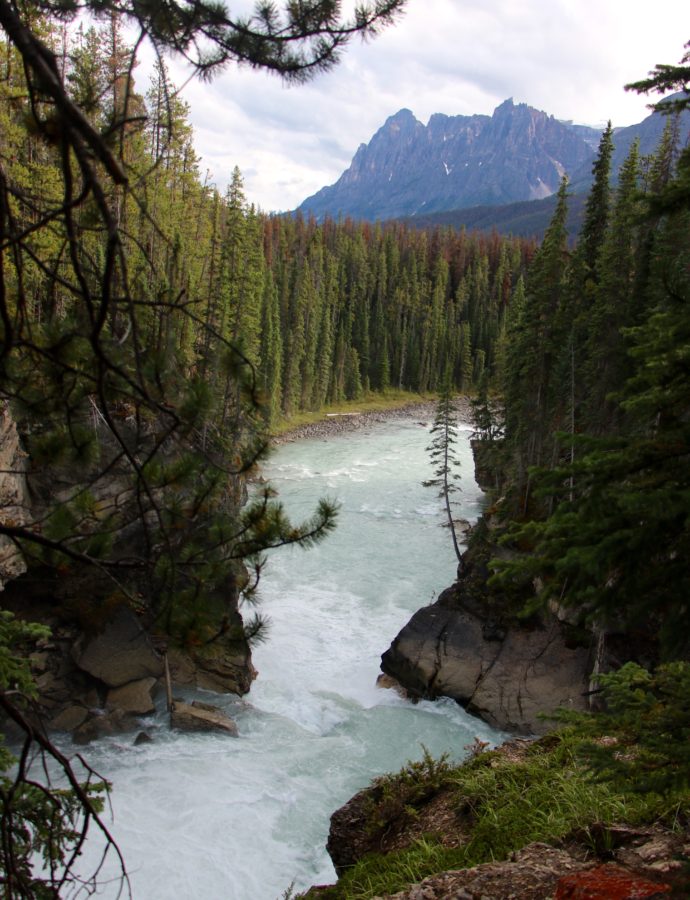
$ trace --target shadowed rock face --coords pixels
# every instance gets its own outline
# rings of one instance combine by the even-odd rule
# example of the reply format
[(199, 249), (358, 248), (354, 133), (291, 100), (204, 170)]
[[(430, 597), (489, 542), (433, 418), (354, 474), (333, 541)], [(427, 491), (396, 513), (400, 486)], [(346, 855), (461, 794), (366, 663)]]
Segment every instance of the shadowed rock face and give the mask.
[[(490, 584), (490, 559), (498, 557), (509, 559), (515, 553), (497, 544), (490, 519), (482, 518), (458, 567), (458, 581), (441, 594), (436, 603), (419, 609), (382, 656), (381, 668), (410, 694), (431, 699), (446, 695), (496, 728), (519, 734), (539, 734), (547, 732), (552, 723), (540, 717), (561, 708), (584, 710), (590, 707), (591, 671), (602, 664), (603, 653), (594, 636), (582, 629), (575, 642), (573, 628), (559, 617), (558, 609), (525, 619), (516, 615), (535, 594), (530, 582), (514, 588), (512, 595)], [(477, 481), (485, 491), (495, 489), (500, 476), (486, 442), (472, 441)]]
[[(0, 513), (6, 523), (12, 522), (21, 527), (29, 522), (29, 507), (30, 501), (25, 474), (27, 466), (27, 459), (18, 434), (15, 422), (11, 415), (6, 401), (0, 401)], [(0, 535), (0, 591), (4, 588), (5, 583), (9, 580), (17, 577), (26, 571), (26, 564), (24, 558), (15, 545), (9, 538)]]
[(589, 650), (582, 648), (568, 648), (561, 625), (557, 620), (522, 625), (516, 621), (504, 624), (488, 619), (485, 611), (461, 600), (462, 587), (460, 583), (442, 594), (436, 604), (420, 609), (397, 636), (382, 658), (382, 670), (397, 680), (411, 693), (426, 698), (448, 696), (495, 727), (517, 733), (544, 733), (550, 724), (539, 719), (539, 713), (547, 713), (563, 706), (573, 709), (585, 709), (591, 663)]
[(303, 202), (299, 210), (317, 217), (347, 215), (359, 218), (384, 219), (485, 204), (494, 205), (547, 197), (555, 192), (563, 176), (589, 164), (594, 154), (591, 143), (571, 127), (523, 103), (515, 105), (511, 99), (500, 105), (491, 117), (485, 115), (459, 116), (433, 115), (425, 127), (405, 108), (388, 119), (367, 145), (361, 145), (348, 168), (334, 185), (324, 188)]
[(110, 687), (117, 688), (129, 683), (152, 676), (157, 679), (163, 672), (163, 663), (161, 658), (152, 647), (148, 636), (133, 613), (122, 605), (115, 612), (111, 620), (103, 631), (89, 638), (83, 636), (73, 647), (73, 659), (79, 668)]
[[(138, 716), (150, 715), (155, 709), (153, 694), (164, 671), (162, 651), (166, 642), (164, 634), (151, 639), (151, 614), (140, 617), (113, 597), (113, 581), (103, 568), (75, 562), (62, 568), (43, 566), (34, 561), (28, 569), (24, 558), (10, 540), (0, 537), (0, 588), (3, 608), (26, 620), (48, 625), (50, 637), (35, 640), (28, 657), (38, 693), (35, 718), (53, 730), (70, 732), (82, 744), (101, 736), (136, 730)], [(122, 526), (113, 529), (114, 555), (138, 556), (144, 535), (131, 482), (121, 467), (113, 465), (97, 476), (97, 462), (93, 469), (60, 464), (33, 465), (23, 447), (23, 423), (16, 424), (6, 402), (0, 402), (0, 505), (7, 521), (25, 527), (42, 520), (56, 503), (67, 502), (87, 485), (102, 508), (123, 510)], [(170, 652), (170, 672), (174, 683), (218, 691), (245, 694), (256, 675), (238, 607), (238, 595), (232, 584), (218, 586), (218, 598), (227, 608), (222, 629), (210, 640), (187, 651), (175, 649)], [(235, 485), (225, 498), (228, 509), (234, 510), (241, 501), (241, 489)], [(140, 590), (141, 573), (135, 572), (124, 586), (134, 595)], [(98, 436), (106, 450), (113, 438), (101, 427)], [(146, 440), (156, 440), (153, 430)]]
[[(120, 734), (141, 730), (140, 717), (149, 715), (162, 705), (165, 684), (163, 680), (165, 641), (160, 635), (152, 639), (131, 610), (121, 605), (112, 609), (95, 630), (83, 631), (77, 623), (64, 621), (59, 616), (60, 609), (53, 600), (50, 582), (36, 582), (33, 586), (47, 593), (45, 599), (31, 595), (32, 584), (27, 576), (9, 582), (3, 598), (9, 609), (49, 626), (52, 635), (37, 640), (28, 658), (38, 692), (35, 708), (36, 719), (54, 731), (71, 732), (76, 743), (83, 744), (107, 735)], [(173, 647), (167, 653), (172, 683), (177, 686), (206, 688), (219, 692), (241, 695), (247, 692), (256, 674), (247, 642), (222, 634), (217, 640), (189, 652)], [(238, 612), (228, 615), (232, 626), (242, 622)]]

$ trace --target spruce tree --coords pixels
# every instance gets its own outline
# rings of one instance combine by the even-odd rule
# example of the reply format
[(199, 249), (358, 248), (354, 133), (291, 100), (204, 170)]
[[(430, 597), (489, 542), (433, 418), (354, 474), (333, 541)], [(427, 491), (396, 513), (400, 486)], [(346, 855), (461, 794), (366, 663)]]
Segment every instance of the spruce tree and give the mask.
[(579, 235), (574, 263), (575, 267), (580, 260), (584, 271), (579, 275), (585, 285), (589, 279), (595, 283), (599, 280), (598, 258), (608, 224), (610, 203), (610, 191), (611, 161), (614, 148), (612, 123), (609, 121), (601, 137), (596, 158), (592, 168), (593, 182), (587, 198), (585, 208), (583, 225)]
[(639, 243), (642, 220), (642, 209), (638, 186), (639, 174), (637, 144), (633, 143), (629, 154), (621, 169), (610, 226), (600, 245), (598, 261), (599, 280), (594, 293), (595, 298), (588, 321), (584, 376), (586, 395), (583, 402), (583, 428), (591, 433), (600, 434), (612, 430), (620, 410), (613, 395), (622, 386), (630, 372), (629, 358), (622, 328), (636, 324), (642, 311), (636, 307), (635, 289)]
[(434, 471), (434, 477), (424, 482), (424, 486), (438, 488), (438, 497), (443, 499), (447, 526), (450, 530), (454, 551), (459, 562), (462, 555), (457, 537), (452, 507), (452, 495), (461, 489), (458, 483), (460, 476), (457, 470), (460, 464), (457, 458), (457, 415), (454, 404), (448, 377), (439, 393), (433, 424), (431, 429), (432, 441), (427, 448)]
[(567, 213), (567, 183), (564, 178), (559, 189), (557, 206), (541, 247), (537, 253), (529, 271), (521, 313), (516, 325), (508, 355), (508, 374), (506, 386), (506, 438), (515, 454), (517, 463), (516, 478), (518, 489), (522, 495), (521, 508), (526, 512), (530, 499), (528, 468), (550, 462), (553, 445), (553, 413), (562, 386), (554, 382), (554, 370), (564, 344), (564, 335), (560, 325), (560, 312), (568, 268), (566, 217)]
[(261, 348), (260, 352), (261, 364), (261, 385), (264, 392), (268, 423), (272, 425), (277, 421), (281, 411), (281, 399), (282, 389), (281, 380), (283, 345), (277, 292), (271, 270), (267, 268), (264, 275), (264, 284), (262, 310)]
[(612, 126), (610, 120), (600, 139), (598, 152), (592, 167), (593, 182), (586, 202), (583, 223), (571, 262), (555, 322), (555, 328), (561, 335), (562, 349), (554, 364), (554, 380), (564, 386), (554, 400), (551, 421), (552, 432), (566, 432), (570, 435), (562, 448), (556, 440), (551, 464), (557, 464), (559, 456), (566, 453), (572, 463), (575, 455), (574, 435), (581, 429), (586, 412), (584, 408), (591, 400), (590, 382), (586, 376), (592, 369), (588, 355), (592, 345), (590, 339), (592, 318), (596, 313), (597, 289), (601, 276), (599, 261), (602, 243), (607, 232), (610, 215), (611, 195), (610, 180), (613, 149)]

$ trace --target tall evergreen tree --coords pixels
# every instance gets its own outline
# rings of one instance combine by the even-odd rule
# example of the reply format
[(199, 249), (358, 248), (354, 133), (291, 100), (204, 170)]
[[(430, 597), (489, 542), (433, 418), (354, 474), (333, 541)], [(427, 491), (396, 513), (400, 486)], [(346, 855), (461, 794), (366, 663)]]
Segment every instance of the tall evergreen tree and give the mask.
[(585, 373), (586, 395), (584, 402), (583, 426), (592, 433), (600, 433), (613, 427), (619, 408), (612, 394), (621, 387), (630, 371), (626, 345), (622, 332), (623, 327), (634, 325), (641, 312), (635, 303), (635, 284), (642, 212), (638, 186), (639, 173), (637, 144), (634, 143), (620, 173), (614, 208), (609, 229), (601, 240), (598, 262), (599, 280), (595, 292), (595, 301), (589, 316)]
[(611, 161), (614, 148), (612, 123), (609, 121), (601, 137), (597, 155), (592, 168), (593, 181), (585, 207), (583, 225), (579, 235), (574, 265), (581, 261), (584, 271), (579, 277), (596, 283), (599, 277), (598, 268), (598, 261), (600, 250), (608, 224), (610, 205), (610, 192)]
[(432, 443), (427, 447), (434, 470), (434, 477), (422, 483), (427, 487), (435, 487), (439, 489), (438, 497), (443, 499), (447, 526), (450, 530), (454, 551), (459, 563), (462, 556), (457, 536), (452, 506), (452, 495), (461, 489), (457, 483), (460, 477), (457, 470), (460, 464), (457, 458), (457, 415), (448, 378), (446, 377), (437, 402), (433, 424), (431, 429)]
[(552, 431), (554, 402), (562, 385), (554, 383), (554, 368), (563, 346), (563, 334), (559, 326), (559, 314), (564, 295), (569, 256), (567, 248), (567, 183), (564, 178), (559, 189), (557, 206), (543, 242), (530, 268), (525, 290), (525, 298), (510, 348), (506, 389), (506, 436), (515, 449), (517, 460), (517, 483), (522, 494), (521, 507), (526, 512), (530, 497), (528, 468), (550, 462), (553, 445)]
[(264, 284), (262, 308), (262, 327), (261, 332), (262, 340), (260, 353), (261, 363), (261, 384), (264, 394), (269, 426), (278, 420), (281, 410), (281, 398), (282, 392), (281, 375), (283, 364), (283, 346), (278, 296), (271, 270), (267, 268), (264, 274)]

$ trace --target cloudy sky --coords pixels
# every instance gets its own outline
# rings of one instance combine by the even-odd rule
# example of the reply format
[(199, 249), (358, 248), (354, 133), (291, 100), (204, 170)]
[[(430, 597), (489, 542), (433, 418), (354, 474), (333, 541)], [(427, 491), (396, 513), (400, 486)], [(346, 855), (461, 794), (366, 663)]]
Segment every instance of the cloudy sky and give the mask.
[[(611, 118), (615, 127), (639, 122), (646, 114), (645, 99), (623, 92), (623, 84), (643, 77), (658, 62), (677, 63), (690, 36), (690, 2), (684, 0), (447, 0), (408, 0), (407, 11), (397, 24), (370, 42), (353, 41), (337, 68), (305, 85), (285, 87), (278, 78), (233, 65), (209, 83), (189, 82), (182, 95), (190, 103), (198, 153), (213, 182), (223, 189), (235, 164), (243, 173), (247, 198), (265, 211), (291, 209), (324, 185), (333, 183), (348, 166), (359, 144), (368, 141), (389, 115), (406, 106), (425, 124), (434, 111), (450, 115), (487, 114), (509, 97), (579, 123), (600, 124)], [(232, 12), (247, 8), (249, 0), (227, 1)], [(181, 68), (172, 67), (177, 82), (184, 80)]]

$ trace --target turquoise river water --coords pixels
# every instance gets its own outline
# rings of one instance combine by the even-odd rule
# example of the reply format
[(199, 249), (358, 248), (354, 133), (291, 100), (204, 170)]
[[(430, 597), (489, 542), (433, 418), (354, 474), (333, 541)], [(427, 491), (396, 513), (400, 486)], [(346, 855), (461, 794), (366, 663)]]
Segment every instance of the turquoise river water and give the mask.
[[(254, 661), (260, 675), (244, 700), (199, 691), (198, 696), (223, 708), (237, 720), (241, 737), (173, 734), (166, 729), (164, 712), (145, 723), (154, 742), (133, 748), (130, 736), (104, 740), (88, 748), (88, 760), (113, 783), (111, 828), (126, 859), (134, 900), (277, 900), (293, 881), (296, 889), (336, 880), (325, 846), (331, 813), (375, 776), (422, 756), (422, 747), (460, 759), (475, 736), (495, 742), (500, 735), (450, 701), (411, 703), (375, 686), (381, 654), (416, 609), (431, 602), (454, 578), (456, 563), (436, 491), (420, 483), (432, 473), (427, 452), (430, 425), (398, 418), (338, 436), (288, 443), (278, 448), (265, 469), (293, 520), (310, 515), (319, 496), (335, 497), (341, 505), (338, 528), (326, 541), (313, 549), (285, 548), (273, 554), (262, 579), (262, 608), (271, 620), (270, 640), (254, 649)], [(473, 521), (481, 511), (482, 495), (473, 478), (467, 428), (460, 435), (462, 486), (456, 515)], [(84, 864), (95, 861), (98, 842), (91, 842)], [(104, 885), (102, 896), (116, 896), (114, 885)]]

